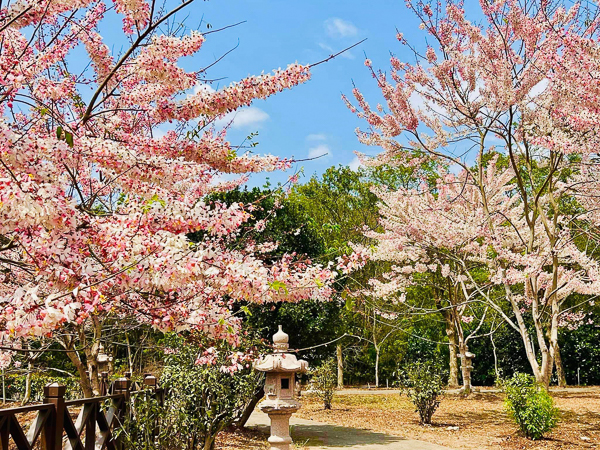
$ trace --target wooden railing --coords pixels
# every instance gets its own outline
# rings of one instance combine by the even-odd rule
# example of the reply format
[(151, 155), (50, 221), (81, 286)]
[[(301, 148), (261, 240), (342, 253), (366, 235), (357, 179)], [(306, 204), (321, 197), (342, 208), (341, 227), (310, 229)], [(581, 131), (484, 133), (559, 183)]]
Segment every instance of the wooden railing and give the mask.
[[(102, 396), (98, 397), (66, 401), (64, 397), (66, 388), (55, 383), (45, 386), (43, 404), (6, 409), (0, 409), (0, 450), (120, 450), (122, 446), (117, 431), (129, 412), (132, 384), (129, 378), (120, 378), (109, 387), (107, 377), (103, 375), (101, 386)], [(164, 399), (164, 390), (158, 387), (156, 378), (148, 374), (144, 378), (144, 391), (157, 398), (161, 403)], [(19, 416), (36, 411), (37, 415), (25, 433), (23, 424), (19, 422)], [(138, 385), (133, 387), (138, 391)]]

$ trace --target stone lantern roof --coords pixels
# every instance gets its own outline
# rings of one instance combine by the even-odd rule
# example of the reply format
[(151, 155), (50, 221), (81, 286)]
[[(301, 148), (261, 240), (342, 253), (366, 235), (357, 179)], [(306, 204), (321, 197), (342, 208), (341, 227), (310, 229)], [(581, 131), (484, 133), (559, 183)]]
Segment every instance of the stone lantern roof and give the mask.
[(308, 370), (308, 363), (303, 360), (298, 360), (296, 356), (290, 353), (285, 353), (289, 346), (289, 336), (282, 330), (282, 326), (279, 324), (279, 330), (273, 337), (275, 352), (271, 354), (266, 355), (254, 363), (254, 368), (259, 371), (268, 372), (298, 372), (303, 373)]

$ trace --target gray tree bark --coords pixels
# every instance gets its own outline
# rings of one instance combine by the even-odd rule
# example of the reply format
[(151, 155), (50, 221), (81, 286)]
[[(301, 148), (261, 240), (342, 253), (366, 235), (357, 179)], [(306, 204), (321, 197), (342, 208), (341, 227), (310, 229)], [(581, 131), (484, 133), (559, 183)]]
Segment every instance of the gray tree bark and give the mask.
[(342, 347), (341, 343), (338, 343), (336, 347), (337, 365), (337, 385), (338, 389), (343, 389), (344, 387), (343, 372), (343, 360)]
[(458, 341), (456, 332), (450, 312), (444, 311), (443, 314), (446, 324), (446, 332), (449, 342), (449, 379), (448, 384), (450, 388), (455, 388), (459, 386), (459, 369), (457, 352), (458, 346)]
[(561, 387), (566, 387), (567, 385), (566, 377), (564, 369), (562, 364), (562, 360), (560, 352), (560, 348), (558, 344), (556, 344), (555, 349), (554, 357), (554, 361), (556, 369), (558, 381), (558, 385)]

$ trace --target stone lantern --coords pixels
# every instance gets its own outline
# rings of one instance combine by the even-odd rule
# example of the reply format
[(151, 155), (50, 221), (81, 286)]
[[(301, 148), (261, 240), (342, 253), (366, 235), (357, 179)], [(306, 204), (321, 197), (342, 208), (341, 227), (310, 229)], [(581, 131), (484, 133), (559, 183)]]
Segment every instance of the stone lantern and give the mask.
[(473, 390), (471, 382), (471, 373), (473, 369), (473, 359), (475, 358), (475, 354), (466, 350), (466, 345), (464, 351), (464, 352), (458, 355), (459, 358), (461, 358), (461, 363), (463, 371), (463, 386), (460, 391), (465, 394), (470, 394)]
[(259, 408), (268, 415), (271, 421), (271, 435), (268, 440), (272, 450), (289, 450), (292, 440), (289, 433), (289, 422), (291, 415), (300, 408), (300, 404), (297, 400), (298, 386), (295, 379), (295, 373), (305, 373), (308, 369), (308, 363), (302, 360), (298, 360), (295, 355), (286, 352), (289, 347), (289, 336), (283, 332), (281, 324), (278, 331), (273, 337), (275, 352), (265, 356), (260, 360), (254, 363), (254, 368), (259, 371), (266, 372), (265, 391), (265, 399), (259, 404)]
[(98, 370), (100, 373), (105, 372), (110, 372), (111, 364), (113, 360), (113, 357), (105, 353), (105, 349), (101, 342), (99, 348), (97, 359), (98, 365)]

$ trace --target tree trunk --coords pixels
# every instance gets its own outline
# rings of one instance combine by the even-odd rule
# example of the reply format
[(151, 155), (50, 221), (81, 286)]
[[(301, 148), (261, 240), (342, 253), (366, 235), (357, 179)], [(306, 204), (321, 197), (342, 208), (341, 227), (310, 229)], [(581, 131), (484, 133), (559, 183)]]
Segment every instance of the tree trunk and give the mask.
[(244, 427), (253, 411), (260, 400), (264, 395), (264, 387), (262, 387), (256, 391), (253, 397), (249, 403), (246, 407), (240, 418), (236, 423), (236, 428), (242, 428)]
[[(22, 402), (22, 406), (26, 405), (30, 401), (31, 393), (31, 381), (33, 369), (32, 361), (36, 356), (29, 351), (28, 360), (28, 370), (26, 378), (25, 394)], [(28, 341), (27, 348), (31, 349), (30, 343)]]
[[(518, 329), (522, 339), (527, 358), (530, 364), (534, 376), (537, 382), (543, 384), (547, 387), (548, 385), (544, 372), (545, 363), (547, 359), (547, 355), (542, 354), (542, 363), (540, 367), (534, 347), (534, 340), (530, 335), (520, 310), (520, 306), (513, 296), (508, 285), (505, 285), (505, 292), (510, 303), (517, 322)], [(538, 338), (538, 344), (545, 344), (543, 339), (541, 343)], [(540, 351), (544, 348), (540, 345)], [(538, 312), (537, 311), (533, 311), (534, 315)], [(537, 327), (541, 326), (538, 322)]]
[(344, 387), (343, 374), (343, 361), (342, 346), (339, 342), (336, 348), (337, 364), (337, 385), (338, 389), (343, 389)]
[(92, 388), (86, 369), (86, 367), (81, 360), (77, 352), (73, 351), (68, 351), (67, 354), (72, 363), (74, 364), (78, 372), (80, 385), (82, 389), (85, 398), (90, 398), (94, 396)]
[(375, 347), (376, 352), (375, 371), (375, 385), (377, 389), (379, 386), (379, 364), (380, 350), (378, 346)]
[(490, 333), (490, 340), (492, 345), (494, 360), (494, 366), (495, 376), (496, 378), (495, 383), (497, 384), (500, 382), (501, 376), (498, 366), (498, 361), (497, 352), (495, 344), (493, 337), (493, 333)]
[(567, 383), (565, 374), (564, 369), (562, 364), (562, 360), (560, 352), (560, 348), (557, 343), (555, 348), (554, 355), (554, 361), (556, 369), (558, 381), (558, 385), (563, 388), (567, 386)]
[(547, 346), (542, 331), (542, 335), (540, 338), (540, 332), (538, 332), (538, 343), (541, 349), (542, 359), (541, 368), (539, 376), (538, 382), (542, 384), (547, 390), (549, 387), (551, 377), (554, 366), (554, 362), (553, 353)]
[(127, 348), (127, 353), (128, 359), (129, 371), (132, 375), (134, 373), (133, 366), (133, 362), (132, 358), (131, 347), (129, 337), (127, 332), (125, 333)]
[(455, 388), (459, 386), (459, 374), (457, 351), (458, 345), (456, 331), (450, 314), (444, 311), (443, 315), (446, 323), (446, 332), (449, 342), (449, 379), (448, 384), (450, 388)]
[(205, 435), (203, 450), (214, 450), (215, 440), (216, 436), (214, 435), (210, 435), (208, 432), (206, 436)]
[(28, 363), (28, 372), (26, 377), (25, 394), (21, 404), (22, 404), (22, 406), (26, 405), (29, 401), (31, 396), (31, 387), (32, 369), (33, 369), (31, 361), (31, 359)]
[[(86, 360), (89, 374), (88, 374), (93, 392), (95, 396), (99, 396), (101, 391), (98, 358), (100, 348), (102, 331), (102, 324), (96, 317), (92, 317), (93, 333), (91, 345), (86, 345), (85, 350)], [(82, 325), (80, 328), (80, 341), (85, 342), (86, 340), (85, 331)]]
[(86, 351), (86, 358), (87, 362), (88, 374), (93, 392), (95, 396), (99, 396), (101, 391), (100, 384), (100, 376), (98, 368), (98, 363), (96, 357), (93, 353), (93, 351)]

